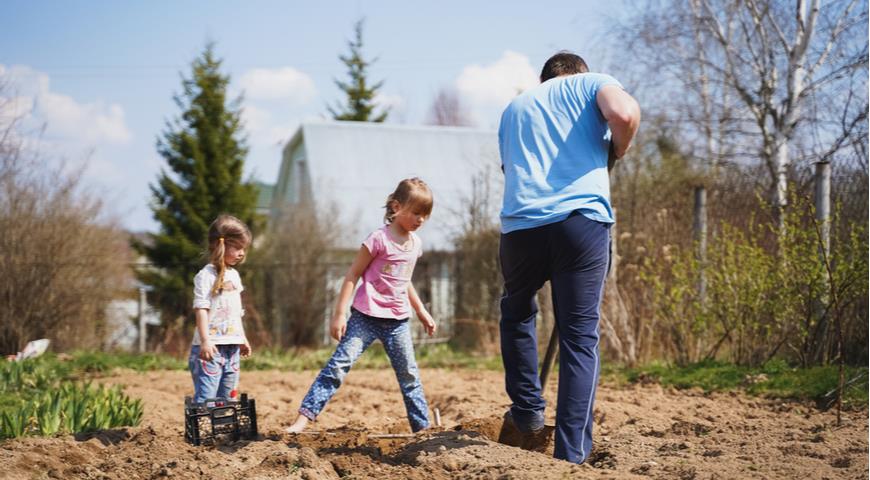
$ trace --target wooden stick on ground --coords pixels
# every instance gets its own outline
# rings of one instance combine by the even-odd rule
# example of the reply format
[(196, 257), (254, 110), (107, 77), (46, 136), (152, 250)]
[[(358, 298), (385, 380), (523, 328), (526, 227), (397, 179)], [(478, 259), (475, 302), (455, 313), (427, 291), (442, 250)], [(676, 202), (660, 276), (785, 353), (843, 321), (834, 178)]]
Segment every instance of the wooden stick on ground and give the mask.
[[(410, 433), (412, 434), (367, 434), (366, 437), (369, 438), (381, 439), (398, 438), (413, 438), (417, 436), (417, 434)], [(335, 436), (339, 435), (346, 434), (345, 432), (335, 432), (313, 431), (303, 431), (296, 434), (303, 435), (307, 435), (316, 436), (320, 435), (329, 436)]]

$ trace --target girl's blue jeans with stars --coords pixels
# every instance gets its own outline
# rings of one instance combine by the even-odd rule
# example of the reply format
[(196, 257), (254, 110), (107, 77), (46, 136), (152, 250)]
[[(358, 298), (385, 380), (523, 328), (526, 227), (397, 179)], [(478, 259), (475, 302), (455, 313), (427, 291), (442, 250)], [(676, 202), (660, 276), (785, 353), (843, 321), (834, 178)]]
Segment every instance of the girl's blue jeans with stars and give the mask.
[(239, 381), (240, 359), (240, 345), (216, 345), (217, 351), (210, 362), (199, 358), (201, 347), (197, 345), (193, 345), (189, 357), (189, 367), (193, 380), (195, 393), (193, 401), (200, 403), (212, 398), (230, 398), (232, 391), (236, 389)]
[(311, 420), (316, 418), (340, 386), (345, 376), (362, 353), (376, 340), (380, 340), (383, 344), (397, 378), (401, 391), (412, 431), (416, 432), (429, 426), (428, 408), (415, 358), (408, 320), (381, 319), (369, 316), (353, 309), (345, 334), (340, 341), (333, 355), (318, 375), (301, 404), (298, 412)]

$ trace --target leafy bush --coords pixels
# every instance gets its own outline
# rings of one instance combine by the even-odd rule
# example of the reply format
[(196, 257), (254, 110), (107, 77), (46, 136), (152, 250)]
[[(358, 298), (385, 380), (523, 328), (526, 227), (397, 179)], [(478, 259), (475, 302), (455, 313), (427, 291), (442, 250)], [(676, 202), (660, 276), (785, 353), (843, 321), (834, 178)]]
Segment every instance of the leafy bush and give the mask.
[[(650, 300), (654, 317), (651, 322), (657, 326), (668, 358), (680, 365), (721, 358), (743, 365), (760, 366), (775, 358), (783, 358), (802, 365), (825, 364), (837, 357), (836, 328), (848, 328), (857, 323), (866, 324), (866, 314), (861, 318), (862, 307), (866, 311), (868, 267), (867, 260), (867, 234), (864, 225), (852, 222), (850, 232), (845, 238), (833, 238), (830, 252), (822, 256), (820, 231), (812, 216), (814, 210), (796, 198), (780, 232), (767, 231), (764, 227), (751, 227), (745, 232), (725, 223), (720, 224), (718, 232), (710, 241), (705, 266), (700, 264), (691, 248), (668, 245), (661, 257), (651, 257), (641, 266), (640, 277), (651, 293)], [(702, 298), (698, 285), (702, 271), (706, 281), (706, 293)], [(765, 245), (765, 239), (775, 238), (775, 246)]]
[(665, 245), (662, 263), (652, 258), (645, 259), (639, 273), (641, 279), (649, 287), (653, 316), (652, 323), (660, 325), (659, 337), (663, 341), (665, 354), (676, 362), (681, 365), (699, 361), (712, 334), (708, 320), (702, 313), (700, 300), (697, 296), (697, 284), (698, 266), (690, 251), (669, 245)]

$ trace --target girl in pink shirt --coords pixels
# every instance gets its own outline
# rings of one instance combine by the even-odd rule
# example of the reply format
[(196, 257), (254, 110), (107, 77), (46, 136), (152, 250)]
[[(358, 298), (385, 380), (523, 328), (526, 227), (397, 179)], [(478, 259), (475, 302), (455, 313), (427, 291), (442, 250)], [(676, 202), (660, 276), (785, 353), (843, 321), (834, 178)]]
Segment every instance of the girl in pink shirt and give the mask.
[[(429, 427), (428, 406), (424, 396), (413, 348), (408, 321), (412, 307), (430, 336), (436, 332), (435, 322), (420, 300), (410, 280), (417, 260), (422, 254), (421, 241), (415, 233), (429, 217), (433, 204), (433, 196), (427, 185), (419, 178), (403, 179), (386, 201), (385, 225), (372, 233), (365, 239), (343, 281), (330, 325), (331, 336), (339, 341), (335, 352), (315, 380), (300, 406), (297, 419), (287, 432), (296, 433), (303, 431), (309, 421), (314, 421), (342, 383), (344, 377), (361, 354), (377, 339), (382, 342), (395, 372), (403, 397), (411, 429), (415, 432)], [(354, 295), (349, 321), (344, 317), (355, 286), (361, 278), (361, 284)]]

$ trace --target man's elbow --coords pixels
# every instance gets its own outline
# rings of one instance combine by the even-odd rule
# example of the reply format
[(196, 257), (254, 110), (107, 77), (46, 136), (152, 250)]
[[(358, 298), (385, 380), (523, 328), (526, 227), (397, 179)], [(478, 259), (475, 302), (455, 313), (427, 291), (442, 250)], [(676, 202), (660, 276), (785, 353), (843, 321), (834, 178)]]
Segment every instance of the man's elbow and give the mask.
[(609, 124), (613, 126), (620, 127), (634, 131), (636, 130), (640, 123), (641, 112), (638, 103), (632, 99), (631, 101), (627, 101), (611, 112), (610, 118), (607, 119)]

